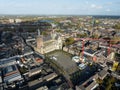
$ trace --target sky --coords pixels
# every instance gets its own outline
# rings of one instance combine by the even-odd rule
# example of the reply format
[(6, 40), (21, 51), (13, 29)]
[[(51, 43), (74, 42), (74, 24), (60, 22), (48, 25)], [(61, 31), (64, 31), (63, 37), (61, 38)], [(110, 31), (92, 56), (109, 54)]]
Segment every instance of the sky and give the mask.
[(30, 15), (28, 14), (33, 15), (120, 15), (120, 0), (0, 0), (0, 14), (22, 14), (27, 15), (25, 14)]

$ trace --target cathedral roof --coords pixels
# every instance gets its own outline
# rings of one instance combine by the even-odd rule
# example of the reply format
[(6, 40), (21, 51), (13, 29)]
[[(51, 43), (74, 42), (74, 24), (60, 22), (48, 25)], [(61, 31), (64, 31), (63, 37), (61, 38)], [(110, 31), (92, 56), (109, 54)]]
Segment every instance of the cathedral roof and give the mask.
[(51, 35), (48, 35), (43, 37), (43, 41), (47, 41), (52, 40), (52, 39)]

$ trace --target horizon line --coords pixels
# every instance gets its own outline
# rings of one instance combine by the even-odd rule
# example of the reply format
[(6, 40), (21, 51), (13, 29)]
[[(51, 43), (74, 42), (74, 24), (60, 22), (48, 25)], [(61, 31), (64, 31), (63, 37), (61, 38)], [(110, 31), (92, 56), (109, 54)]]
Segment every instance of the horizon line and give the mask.
[(107, 15), (101, 14), (92, 14), (94, 15), (90, 14), (0, 14), (1, 17), (2, 15), (9, 16), (18, 16), (16, 15), (21, 16), (120, 16), (120, 15), (114, 15), (108, 14), (110, 15), (105, 14)]

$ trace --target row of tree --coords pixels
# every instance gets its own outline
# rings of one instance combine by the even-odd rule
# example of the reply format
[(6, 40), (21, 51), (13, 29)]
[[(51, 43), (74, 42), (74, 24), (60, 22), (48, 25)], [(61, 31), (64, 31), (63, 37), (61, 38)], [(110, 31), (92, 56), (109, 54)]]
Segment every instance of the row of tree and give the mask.
[(113, 28), (118, 29), (120, 29), (120, 23), (119, 23), (115, 25), (114, 24)]

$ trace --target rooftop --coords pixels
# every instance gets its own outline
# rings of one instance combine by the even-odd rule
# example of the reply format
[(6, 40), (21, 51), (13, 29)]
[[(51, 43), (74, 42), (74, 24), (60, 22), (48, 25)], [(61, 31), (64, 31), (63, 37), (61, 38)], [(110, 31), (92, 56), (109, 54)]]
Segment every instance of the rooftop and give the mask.
[(108, 73), (107, 71), (103, 70), (101, 71), (97, 74), (101, 77), (105, 77)]
[(4, 82), (10, 82), (17, 81), (21, 79), (22, 79), (22, 78), (19, 72), (12, 74), (8, 76), (4, 77)]
[(4, 68), (4, 74), (6, 74), (17, 70), (15, 66), (13, 65), (9, 66), (8, 66)]
[(50, 20), (40, 20), (37, 22), (42, 22), (51, 23), (54, 21)]

